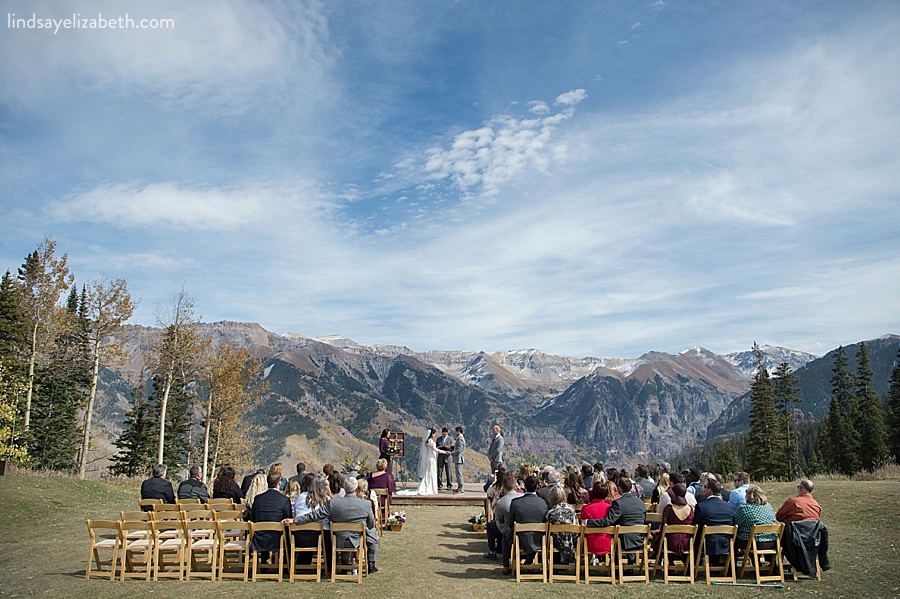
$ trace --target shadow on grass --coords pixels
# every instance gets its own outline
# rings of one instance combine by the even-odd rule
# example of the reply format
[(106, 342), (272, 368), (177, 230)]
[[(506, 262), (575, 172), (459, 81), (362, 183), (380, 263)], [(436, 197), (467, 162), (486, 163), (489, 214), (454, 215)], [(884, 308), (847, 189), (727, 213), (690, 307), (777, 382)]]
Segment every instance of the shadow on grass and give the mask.
[(434, 574), (438, 576), (442, 576), (446, 578), (457, 579), (489, 579), (502, 580), (504, 577), (499, 569), (479, 569), (469, 568), (463, 572), (437, 571)]

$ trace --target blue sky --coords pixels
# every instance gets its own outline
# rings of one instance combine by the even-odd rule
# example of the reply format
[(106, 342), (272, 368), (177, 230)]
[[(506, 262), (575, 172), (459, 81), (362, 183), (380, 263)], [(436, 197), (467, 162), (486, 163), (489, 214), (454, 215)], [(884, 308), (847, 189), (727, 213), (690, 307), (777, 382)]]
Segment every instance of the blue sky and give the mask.
[[(503, 350), (533, 348), (564, 355), (633, 357), (650, 350), (677, 352), (697, 344), (721, 353), (745, 350), (755, 341), (822, 354), (836, 346), (900, 331), (900, 13), (895, 2), (590, 2), (502, 1), (256, 2), (0, 2), (0, 251), (0, 268), (14, 270), (46, 235), (57, 240), (80, 284), (101, 277), (124, 277), (141, 303), (133, 321), (149, 325), (184, 284), (204, 320), (257, 321), (269, 330), (315, 336), (342, 334), (359, 342), (400, 344), (421, 351), (433, 349)], [(82, 18), (172, 19), (174, 29), (47, 29), (14, 26), (17, 18), (63, 19), (76, 13)]]

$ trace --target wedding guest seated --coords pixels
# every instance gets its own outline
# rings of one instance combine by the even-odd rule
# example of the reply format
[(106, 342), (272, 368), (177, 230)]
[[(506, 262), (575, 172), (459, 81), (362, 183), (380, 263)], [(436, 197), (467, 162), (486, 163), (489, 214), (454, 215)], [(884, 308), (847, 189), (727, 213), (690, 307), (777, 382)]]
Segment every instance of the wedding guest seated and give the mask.
[(332, 497), (342, 497), (345, 495), (344, 480), (343, 476), (336, 470), (332, 470), (326, 477)]
[(633, 482), (640, 490), (639, 497), (651, 499), (656, 485), (653, 480), (649, 478), (649, 470), (647, 466), (643, 464), (638, 464), (635, 470), (635, 478)]
[(573, 505), (588, 503), (588, 492), (585, 488), (582, 475), (579, 470), (573, 469), (565, 476), (565, 489), (566, 493), (565, 498), (566, 502)]
[(360, 466), (358, 462), (353, 461), (349, 465), (348, 470), (343, 475), (343, 479), (352, 478), (360, 478), (359, 471)]
[[(616, 525), (627, 526), (644, 524), (646, 511), (644, 502), (634, 494), (632, 481), (626, 477), (620, 476), (616, 482), (621, 495), (618, 499), (614, 500), (609, 511), (605, 517), (598, 519), (583, 519), (586, 527), (606, 527)], [(627, 551), (639, 548), (644, 544), (643, 534), (628, 534), (622, 536), (623, 549)]]
[[(142, 482), (141, 489), (141, 499), (161, 499), (164, 503), (175, 504), (175, 494), (171, 483), (165, 479), (167, 468), (166, 464), (156, 464), (152, 470), (152, 477)], [(144, 511), (149, 511), (152, 509), (148, 506), (144, 506)]]
[[(564, 490), (558, 486), (551, 489), (549, 496), (550, 507), (545, 516), (547, 522), (553, 524), (578, 524), (576, 512), (573, 507), (565, 501), (566, 494)], [(559, 564), (569, 564), (573, 562), (575, 553), (575, 545), (578, 536), (573, 533), (558, 533), (553, 536), (553, 545), (559, 553)]]
[(245, 511), (248, 513), (254, 502), (256, 497), (266, 492), (268, 488), (267, 476), (265, 472), (261, 471), (252, 478), (247, 491), (245, 494), (246, 506), (247, 506)]
[[(379, 571), (376, 565), (376, 559), (379, 541), (370, 501), (355, 496), (358, 486), (358, 480), (351, 478), (346, 481), (343, 487), (344, 495), (332, 497), (329, 501), (308, 513), (296, 517), (293, 521), (299, 524), (327, 519), (335, 523), (345, 522), (350, 523), (365, 522), (368, 568), (369, 575)], [(359, 547), (360, 541), (360, 533), (352, 532), (335, 533), (335, 540), (342, 548)], [(342, 553), (342, 561), (346, 562), (350, 557)], [(284, 524), (291, 524), (289, 518)]]
[(611, 482), (616, 483), (619, 477), (619, 470), (611, 467), (606, 469), (606, 477), (607, 481)]
[(258, 469), (244, 477), (241, 483), (241, 490), (245, 498), (246, 497), (251, 484), (253, 480), (257, 475), (261, 474), (265, 475), (266, 471), (262, 469)]
[(243, 494), (239, 486), (236, 481), (236, 470), (230, 464), (226, 464), (221, 468), (219, 473), (213, 483), (213, 498), (226, 498), (230, 499), (235, 503), (239, 503), (243, 498)]
[[(293, 508), (293, 513), (295, 520), (323, 505), (331, 498), (327, 482), (324, 476), (307, 473), (301, 484), (301, 492), (294, 501)], [(319, 533), (310, 531), (299, 531), (294, 533), (295, 542), (297, 546), (306, 547), (315, 547)], [(325, 554), (330, 557), (331, 553), (330, 521), (325, 518), (322, 522)], [(299, 564), (307, 565), (311, 563), (312, 553), (305, 552), (298, 555)], [(326, 564), (330, 564), (330, 560), (326, 560)]]
[[(691, 525), (694, 518), (694, 509), (687, 504), (685, 485), (678, 483), (666, 491), (671, 500), (662, 514), (662, 525)], [(668, 552), (680, 555), (687, 553), (690, 545), (690, 535), (685, 533), (671, 533), (666, 535)], [(657, 539), (657, 548), (661, 547), (661, 539)]]
[(581, 469), (581, 473), (584, 487), (587, 489), (591, 488), (593, 484), (594, 474), (594, 467), (587, 463), (582, 463)]
[[(734, 525), (734, 506), (722, 499), (720, 483), (714, 477), (708, 479), (704, 488), (705, 500), (697, 505), (694, 516), (694, 524), (698, 525), (697, 538), (698, 543), (704, 526), (729, 526)], [(730, 543), (728, 536), (718, 535), (711, 535), (706, 538), (706, 553), (712, 566), (718, 566), (722, 555), (728, 554)]]
[(534, 474), (534, 472), (531, 466), (523, 462), (520, 466), (516, 479), (517, 487), (519, 489), (524, 489), (524, 482), (525, 478)]
[[(533, 475), (525, 478), (525, 494), (511, 501), (509, 511), (506, 515), (505, 520), (506, 528), (504, 542), (504, 574), (511, 574), (507, 552), (507, 546), (511, 552), (513, 543), (514, 527), (515, 523), (537, 523), (544, 522), (546, 514), (549, 508), (547, 501), (537, 495), (538, 479)], [(541, 551), (542, 543), (542, 533), (521, 533), (518, 538), (526, 563), (532, 563), (537, 551)], [(558, 472), (556, 472), (557, 483), (554, 485), (562, 491), (562, 489), (558, 484)]]
[[(671, 496), (668, 492), (660, 494), (657, 510), (657, 514), (662, 514), (671, 501)], [(672, 489), (675, 485), (682, 484), (685, 488), (683, 475), (677, 472), (672, 472), (669, 476), (670, 485), (668, 489)], [(688, 506), (694, 507), (697, 505), (696, 498), (692, 495), (686, 493), (685, 498)]]
[(749, 486), (750, 477), (748, 473), (744, 472), (737, 472), (734, 477), (734, 490), (730, 492), (729, 502), (736, 507), (746, 502), (745, 495)]
[(658, 478), (658, 483), (655, 487), (651, 497), (651, 503), (658, 504), (661, 496), (663, 494), (667, 491), (670, 485), (670, 476), (668, 472), (662, 472)]
[(298, 484), (302, 484), (303, 479), (306, 473), (306, 463), (301, 462), (296, 465), (297, 474), (289, 479), (289, 481), (293, 480), (297, 482)]
[[(248, 520), (252, 522), (278, 522), (292, 517), (292, 507), (290, 501), (278, 489), (282, 478), (280, 472), (272, 472), (267, 477), (268, 488), (266, 492), (257, 495), (249, 512)], [(261, 531), (253, 535), (252, 549), (263, 552), (279, 552), (281, 545), (282, 531)]]
[(787, 499), (782, 505), (776, 513), (776, 519), (786, 524), (796, 521), (809, 520), (820, 520), (821, 511), (821, 507), (813, 497), (814, 485), (812, 481), (807, 479), (802, 479), (799, 483), (797, 496)]
[(391, 497), (396, 492), (396, 483), (391, 473), (387, 471), (387, 467), (388, 463), (386, 459), (381, 458), (376, 461), (376, 467), (374, 472), (367, 473), (366, 477), (370, 490), (379, 489), (387, 489)]
[(488, 498), (493, 503), (502, 495), (502, 481), (508, 473), (504, 465), (500, 464), (496, 471), (488, 481), (484, 484), (483, 488)]
[[(488, 548), (488, 552), (482, 556), (487, 559), (496, 560), (498, 552), (508, 557), (508, 553), (503, 553), (503, 536), (506, 528), (505, 518), (512, 500), (522, 496), (522, 492), (518, 491), (515, 478), (512, 474), (507, 473), (500, 481), (501, 491), (493, 506), (493, 520), (486, 523), (486, 529)], [(503, 565), (509, 567), (508, 561)]]
[[(610, 496), (607, 484), (598, 481), (594, 483), (590, 491), (590, 503), (584, 505), (581, 511), (581, 521), (590, 519), (597, 520), (602, 519), (607, 516), (614, 498)], [(609, 553), (611, 544), (611, 535), (595, 533), (584, 535), (587, 546), (587, 551), (596, 556), (601, 557)]]
[[(755, 525), (776, 524), (775, 510), (768, 504), (766, 493), (759, 487), (755, 485), (748, 485), (745, 496), (745, 502), (736, 507), (734, 515), (735, 523), (738, 527), (737, 540), (738, 547), (741, 551), (749, 539), (751, 528)], [(762, 549), (774, 549), (777, 538), (777, 533), (759, 533), (756, 538), (758, 547)]]
[(278, 489), (280, 491), (284, 491), (287, 483), (287, 479), (282, 475), (283, 467), (282, 463), (274, 463), (269, 467), (268, 475), (276, 474), (280, 477), (280, 481)]
[(544, 501), (549, 503), (549, 491), (555, 486), (563, 487), (560, 481), (561, 477), (560, 472), (556, 469), (551, 467), (545, 470), (544, 475), (542, 473), (542, 478), (544, 481), (544, 486), (538, 488), (536, 492), (538, 496), (542, 498)]
[(601, 482), (607, 482), (604, 466), (602, 462), (598, 462), (593, 465), (594, 476), (595, 478), (594, 483), (598, 480)]
[(179, 485), (177, 495), (178, 499), (199, 499), (202, 503), (206, 503), (210, 498), (206, 484), (201, 481), (202, 469), (200, 466), (194, 465), (189, 470), (190, 477), (184, 481)]

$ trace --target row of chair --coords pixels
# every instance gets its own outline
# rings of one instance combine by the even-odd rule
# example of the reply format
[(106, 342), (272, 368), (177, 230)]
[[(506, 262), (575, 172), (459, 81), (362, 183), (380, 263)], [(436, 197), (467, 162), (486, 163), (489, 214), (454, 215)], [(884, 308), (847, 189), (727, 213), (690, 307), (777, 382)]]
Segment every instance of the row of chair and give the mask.
[[(115, 581), (117, 571), (120, 579), (139, 578), (146, 580), (207, 578), (211, 580), (238, 579), (245, 581), (283, 580), (286, 565), (288, 580), (321, 580), (325, 563), (323, 526), (321, 522), (286, 526), (278, 522), (251, 523), (240, 520), (196, 520), (186, 519), (157, 521), (151, 520), (87, 520), (90, 544), (85, 578), (100, 577)], [(361, 583), (366, 570), (365, 523), (331, 523), (331, 580), (348, 579)], [(267, 561), (264, 552), (253, 550), (253, 536), (262, 531), (276, 531), (283, 534), (279, 550)], [(335, 532), (351, 531), (360, 533), (359, 548), (340, 548), (334, 541)], [(293, 533), (304, 531), (316, 533), (317, 542), (311, 547), (297, 545)], [(358, 565), (341, 565), (339, 558), (342, 553), (352, 554)], [(297, 558), (303, 553), (310, 554), (310, 564), (300, 564)]]
[(146, 511), (152, 510), (181, 509), (185, 506), (192, 506), (199, 505), (208, 506), (208, 509), (242, 509), (246, 507), (246, 500), (242, 499), (236, 502), (229, 498), (211, 498), (205, 503), (198, 499), (177, 499), (174, 504), (165, 504), (162, 499), (138, 499), (139, 508)]
[[(702, 571), (707, 584), (717, 581), (734, 583), (749, 571), (753, 572), (757, 584), (773, 581), (784, 583), (784, 568), (781, 557), (781, 542), (784, 524), (762, 525), (754, 526), (745, 547), (739, 571), (735, 557), (737, 526), (706, 526), (697, 540), (697, 525), (662, 525), (660, 530), (661, 540), (655, 555), (651, 555), (650, 540), (651, 524), (597, 528), (575, 524), (515, 523), (512, 556), (517, 582), (524, 580), (539, 580), (551, 583), (565, 580), (577, 583), (581, 582), (583, 569), (585, 583), (606, 582), (613, 584), (637, 581), (649, 583), (651, 577), (662, 571), (665, 584), (672, 582), (686, 582), (693, 584)], [(560, 565), (552, 536), (565, 533), (575, 535), (575, 558), (573, 563)], [(724, 562), (714, 566), (706, 552), (706, 538), (712, 535), (721, 535), (729, 538), (729, 553), (720, 557)], [(523, 563), (525, 555), (520, 546), (520, 533), (542, 533), (542, 547), (531, 564)], [(609, 534), (611, 541), (611, 551), (604, 556), (594, 556), (587, 550), (586, 537), (592, 534)], [(689, 534), (688, 553), (683, 555), (669, 551), (668, 538), (670, 534)], [(757, 534), (774, 533), (778, 536), (773, 548), (763, 548), (756, 542)], [(622, 546), (625, 535), (643, 535), (643, 545), (627, 550)]]

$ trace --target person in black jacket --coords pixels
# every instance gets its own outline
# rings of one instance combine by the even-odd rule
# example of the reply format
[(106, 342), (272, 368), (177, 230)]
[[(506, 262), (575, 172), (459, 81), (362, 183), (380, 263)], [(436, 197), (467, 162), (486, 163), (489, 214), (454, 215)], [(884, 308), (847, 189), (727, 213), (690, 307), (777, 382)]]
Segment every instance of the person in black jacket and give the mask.
[[(281, 473), (273, 472), (267, 476), (268, 490), (256, 496), (250, 509), (248, 520), (252, 522), (279, 522), (293, 517), (291, 501), (278, 490), (281, 483)], [(283, 532), (277, 531), (261, 531), (253, 535), (252, 548), (258, 551), (269, 552), (279, 552)]]
[(237, 504), (245, 496), (236, 482), (236, 470), (229, 464), (224, 464), (213, 484), (213, 498), (228, 498)]
[[(643, 501), (634, 494), (632, 481), (626, 477), (622, 476), (616, 482), (621, 495), (612, 504), (606, 517), (602, 519), (589, 519), (584, 522), (587, 527), (606, 527), (616, 525), (624, 526), (641, 525), (645, 523), (646, 508)], [(642, 546), (644, 542), (644, 534), (627, 534), (622, 536), (623, 540), (623, 550), (628, 551), (633, 550)]]
[[(167, 468), (165, 464), (158, 464), (153, 467), (152, 472), (153, 476), (142, 483), (141, 488), (141, 499), (162, 499), (164, 503), (175, 504), (175, 494), (171, 483), (165, 479)], [(151, 507), (145, 506), (143, 511), (150, 511)]]
[(184, 481), (179, 485), (177, 495), (179, 499), (199, 499), (203, 503), (207, 503), (210, 498), (206, 484), (202, 482), (202, 468), (196, 465), (191, 467), (189, 471), (190, 477)]

